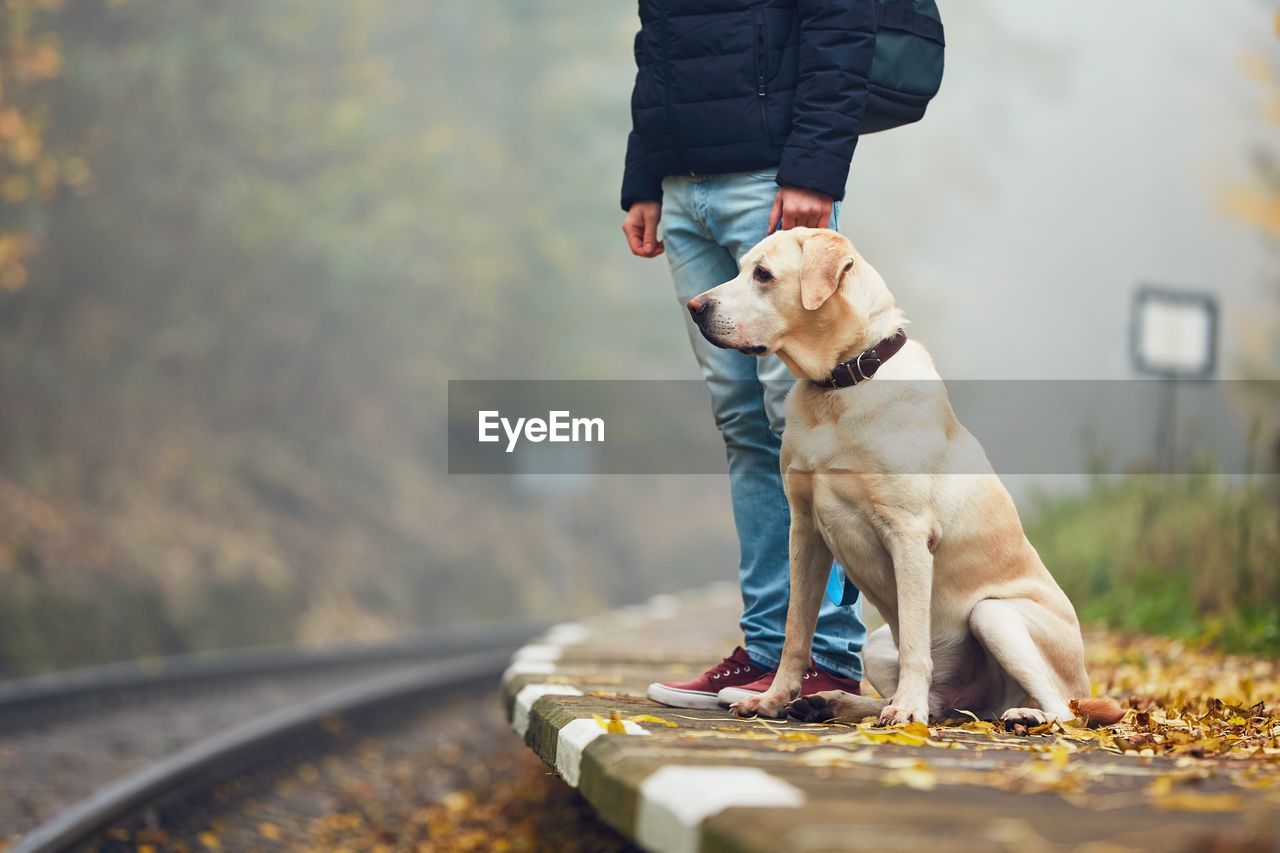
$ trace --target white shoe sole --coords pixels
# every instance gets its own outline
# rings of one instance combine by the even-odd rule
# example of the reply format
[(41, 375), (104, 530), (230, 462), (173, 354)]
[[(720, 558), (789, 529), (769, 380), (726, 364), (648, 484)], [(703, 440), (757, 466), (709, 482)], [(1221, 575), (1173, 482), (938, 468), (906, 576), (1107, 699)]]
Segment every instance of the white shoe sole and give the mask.
[(726, 708), (749, 697), (762, 695), (760, 691), (747, 690), (743, 688), (737, 688), (731, 687), (720, 690), (716, 697), (718, 705)]
[(693, 709), (713, 710), (718, 708), (717, 695), (706, 692), (682, 690), (669, 687), (658, 683), (654, 683), (649, 686), (647, 694), (648, 698), (654, 701), (670, 707)]

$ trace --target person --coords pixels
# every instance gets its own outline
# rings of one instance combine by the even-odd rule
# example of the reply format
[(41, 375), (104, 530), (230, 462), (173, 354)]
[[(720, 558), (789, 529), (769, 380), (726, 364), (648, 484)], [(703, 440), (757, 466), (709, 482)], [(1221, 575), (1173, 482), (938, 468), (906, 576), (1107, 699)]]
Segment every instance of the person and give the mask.
[[(623, 230), (632, 252), (643, 259), (666, 255), (680, 303), (737, 275), (740, 257), (773, 230), (797, 227), (835, 228), (865, 105), (876, 37), (876, 0), (640, 0), (641, 28), (635, 40), (636, 74), (622, 188)], [(649, 697), (670, 706), (712, 709), (767, 690), (782, 652), (789, 585), (789, 514), (779, 467), (784, 398), (793, 380), (776, 355), (761, 358), (711, 346), (686, 315), (689, 338), (711, 394), (713, 412), (726, 446), (732, 509), (739, 542), (743, 645), (693, 680), (650, 685)], [(834, 565), (830, 595), (821, 610), (802, 694), (835, 689), (858, 693), (861, 676), (860, 652), (866, 636), (857, 595)]]

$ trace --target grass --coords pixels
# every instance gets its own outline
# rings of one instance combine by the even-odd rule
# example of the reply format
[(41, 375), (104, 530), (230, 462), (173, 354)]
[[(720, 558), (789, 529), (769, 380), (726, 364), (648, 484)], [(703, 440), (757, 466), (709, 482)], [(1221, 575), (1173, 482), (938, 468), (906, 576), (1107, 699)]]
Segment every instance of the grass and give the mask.
[(1182, 476), (1131, 475), (1120, 478), (1096, 477), (1087, 494), (1043, 503), (1026, 532), (1046, 563), (1076, 605), (1083, 620), (1125, 629), (1210, 642), (1225, 651), (1280, 654), (1280, 497), (1265, 479), (1235, 485), (1206, 474)]

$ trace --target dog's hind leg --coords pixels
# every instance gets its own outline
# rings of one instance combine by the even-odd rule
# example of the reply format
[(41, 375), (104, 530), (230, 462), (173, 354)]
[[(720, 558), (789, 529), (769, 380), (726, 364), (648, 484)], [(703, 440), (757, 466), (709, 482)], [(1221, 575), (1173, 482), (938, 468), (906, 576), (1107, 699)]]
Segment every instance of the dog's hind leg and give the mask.
[[(825, 691), (792, 700), (786, 708), (790, 716), (808, 722), (824, 722), (834, 720), (844, 722), (857, 722), (867, 717), (877, 717), (889, 703), (889, 698), (875, 698), (839, 691)], [(898, 674), (898, 650), (888, 625), (882, 625), (870, 634), (862, 650), (865, 678), (882, 697), (892, 697), (897, 690)]]
[(788, 704), (787, 711), (790, 716), (806, 722), (825, 722), (833, 720), (843, 722), (859, 722), (867, 717), (877, 717), (890, 702), (886, 699), (867, 697), (842, 691), (833, 690), (821, 692), (797, 698)]
[(1032, 707), (1011, 709), (1015, 722), (1039, 723), (1057, 720), (1070, 720), (1075, 716), (1068, 704), (1068, 698), (1057, 685), (1043, 654), (1028, 629), (1023, 610), (1015, 600), (985, 599), (975, 605), (969, 616), (970, 628), (988, 654), (1013, 681), (1025, 692), (1027, 705)]
[(890, 698), (896, 693), (898, 685), (899, 665), (899, 652), (890, 628), (887, 624), (881, 626), (871, 633), (864, 646), (862, 654), (866, 679), (882, 697)]

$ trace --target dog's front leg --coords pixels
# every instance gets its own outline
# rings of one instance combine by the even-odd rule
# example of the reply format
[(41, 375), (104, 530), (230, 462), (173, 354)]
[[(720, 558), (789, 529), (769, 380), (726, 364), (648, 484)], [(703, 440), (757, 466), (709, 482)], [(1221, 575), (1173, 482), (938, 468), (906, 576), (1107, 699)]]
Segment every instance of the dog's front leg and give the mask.
[(815, 526), (811, 510), (806, 501), (799, 501), (791, 496), (790, 552), (790, 591), (784, 645), (778, 670), (769, 690), (735, 704), (732, 709), (742, 716), (760, 715), (777, 718), (785, 716), (787, 703), (799, 696), (804, 673), (809, 664), (813, 637), (827, 581), (833, 565), (833, 555)]
[(929, 547), (929, 531), (914, 526), (908, 527), (893, 525), (885, 542), (892, 558), (896, 581), (899, 660), (899, 677), (897, 689), (887, 707), (882, 711), (879, 721), (882, 725), (904, 724), (913, 721), (928, 722), (929, 694), (932, 678), (931, 603), (933, 557)]

